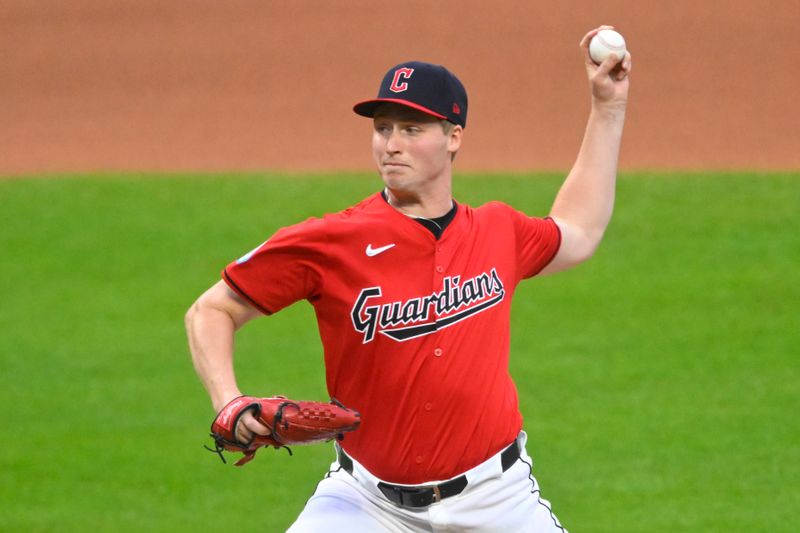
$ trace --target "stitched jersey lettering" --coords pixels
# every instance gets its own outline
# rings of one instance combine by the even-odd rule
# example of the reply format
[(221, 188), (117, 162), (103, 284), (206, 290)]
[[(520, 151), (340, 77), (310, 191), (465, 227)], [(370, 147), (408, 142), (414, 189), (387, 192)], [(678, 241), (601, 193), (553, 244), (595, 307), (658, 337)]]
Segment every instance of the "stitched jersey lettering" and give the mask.
[(474, 277), (461, 282), (461, 276), (448, 276), (443, 279), (442, 290), (425, 296), (413, 298), (403, 301), (380, 303), (375, 302), (382, 294), (381, 286), (362, 289), (351, 311), (352, 322), (356, 331), (363, 334), (363, 344), (371, 342), (379, 332), (399, 342), (426, 335), (466, 319), (501, 302), (505, 296), (505, 288), (495, 268)]

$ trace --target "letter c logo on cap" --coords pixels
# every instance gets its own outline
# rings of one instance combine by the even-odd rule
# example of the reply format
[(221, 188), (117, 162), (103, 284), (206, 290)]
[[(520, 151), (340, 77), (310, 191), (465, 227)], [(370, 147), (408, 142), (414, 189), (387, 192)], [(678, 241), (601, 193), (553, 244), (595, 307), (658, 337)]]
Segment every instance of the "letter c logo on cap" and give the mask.
[(393, 80), (390, 89), (393, 92), (397, 93), (406, 91), (408, 88), (408, 82), (400, 82), (401, 78), (406, 80), (410, 79), (410, 78), (414, 71), (414, 69), (410, 68), (400, 68), (395, 71)]

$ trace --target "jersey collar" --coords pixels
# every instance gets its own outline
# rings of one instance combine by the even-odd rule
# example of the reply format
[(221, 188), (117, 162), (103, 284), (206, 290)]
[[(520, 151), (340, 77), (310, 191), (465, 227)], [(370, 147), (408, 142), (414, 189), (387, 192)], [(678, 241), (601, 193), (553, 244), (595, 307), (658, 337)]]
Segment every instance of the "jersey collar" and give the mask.
[[(452, 207), (446, 214), (436, 218), (431, 219), (423, 217), (418, 217), (410, 215), (404, 215), (414, 220), (429, 230), (434, 235), (437, 240), (441, 239), (442, 235), (445, 230), (453, 220), (458, 210), (458, 203), (452, 198)], [(388, 201), (388, 196), (385, 189), (380, 193), (383, 200), (391, 207)]]

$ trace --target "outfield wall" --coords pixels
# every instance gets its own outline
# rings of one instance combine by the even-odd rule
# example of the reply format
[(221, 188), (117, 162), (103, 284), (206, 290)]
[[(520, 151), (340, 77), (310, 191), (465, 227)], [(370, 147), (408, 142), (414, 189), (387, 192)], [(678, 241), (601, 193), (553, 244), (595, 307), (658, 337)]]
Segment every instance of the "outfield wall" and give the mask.
[(0, 8), (0, 175), (42, 172), (105, 170), (351, 170), (371, 168), (368, 122), (350, 112), (352, 102), (373, 96), (387, 67), (410, 58), (447, 64), (468, 87), (471, 107), (465, 143), (456, 165), (461, 169), (483, 170), (569, 169), (578, 148), (588, 110), (588, 92), (577, 43), (584, 32), (599, 23), (614, 23), (626, 36), (634, 56), (632, 88), (621, 163), (623, 168), (726, 169), (800, 169), (800, 114), (795, 99), (800, 61), (796, 35), (800, 14), (797, 2), (607, 0), (594, 8), (578, 0), (556, 2), (453, 0), (428, 1), (322, 0), (294, 1), (122, 0), (4, 0)]

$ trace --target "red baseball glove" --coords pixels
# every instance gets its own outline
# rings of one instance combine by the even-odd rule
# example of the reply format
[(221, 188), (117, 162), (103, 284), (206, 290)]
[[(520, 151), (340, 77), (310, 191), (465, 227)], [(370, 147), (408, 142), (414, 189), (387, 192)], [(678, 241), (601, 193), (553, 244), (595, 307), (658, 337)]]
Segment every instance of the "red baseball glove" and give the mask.
[[(244, 452), (244, 456), (236, 462), (236, 466), (240, 466), (252, 460), (257, 450), (262, 447), (267, 446), (278, 448), (284, 447), (291, 452), (287, 445), (306, 444), (343, 438), (344, 433), (358, 429), (360, 422), (360, 413), (347, 408), (334, 399), (329, 403), (309, 401), (294, 401), (281, 396), (262, 398), (247, 396), (240, 396), (231, 401), (218, 413), (211, 426), (211, 436), (215, 442), (215, 449), (207, 448), (219, 454), (225, 463), (222, 451)], [(256, 435), (248, 442), (239, 442), (235, 434), (236, 425), (243, 414), (250, 410), (258, 421), (270, 428), (271, 434), (267, 436)]]

